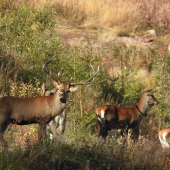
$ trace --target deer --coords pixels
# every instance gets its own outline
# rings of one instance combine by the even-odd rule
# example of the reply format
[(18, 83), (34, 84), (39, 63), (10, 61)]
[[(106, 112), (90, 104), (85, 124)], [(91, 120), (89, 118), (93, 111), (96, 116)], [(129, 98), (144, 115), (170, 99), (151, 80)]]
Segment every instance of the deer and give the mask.
[[(53, 135), (55, 140), (57, 136), (57, 132), (56, 130), (59, 126), (60, 128), (60, 134), (63, 135), (65, 130), (66, 120), (66, 111), (64, 110), (61, 114), (57, 116), (49, 122), (46, 126), (47, 131), (51, 132), (50, 133), (50, 138), (52, 141), (53, 137)], [(50, 89), (50, 90), (45, 87), (46, 86), (44, 82), (41, 87), (43, 92), (42, 91), (42, 96), (49, 96), (54, 94), (57, 90), (57, 88)]]
[(170, 146), (170, 128), (166, 128), (168, 129), (164, 129), (160, 131), (159, 132), (159, 139), (163, 149), (167, 149), (166, 148), (168, 149)]
[(68, 84), (63, 84), (58, 75), (58, 78), (52, 75), (50, 71), (48, 69), (48, 65), (54, 57), (53, 55), (53, 57), (46, 61), (43, 67), (43, 69), (47, 75), (49, 75), (54, 81), (53, 85), (54, 84), (57, 89), (56, 93), (50, 96), (39, 96), (31, 98), (23, 98), (19, 97), (7, 96), (0, 98), (0, 143), (1, 143), (3, 147), (7, 148), (8, 147), (6, 142), (3, 137), (3, 135), (6, 129), (10, 123), (20, 125), (38, 124), (38, 140), (41, 141), (45, 141), (46, 137), (46, 126), (50, 121), (63, 112), (66, 106), (67, 99), (69, 92), (71, 92), (76, 91), (78, 87), (76, 86), (80, 85), (84, 85), (91, 84), (98, 73), (99, 71), (99, 65), (97, 70), (96, 71), (90, 63), (94, 73), (93, 74), (88, 80), (82, 82), (76, 83), (71, 83), (71, 78)]
[(151, 107), (160, 103), (158, 101), (154, 96), (155, 91), (149, 90), (146, 91), (144, 91), (138, 102), (137, 106), (133, 107), (119, 107), (111, 105), (104, 105), (97, 109), (96, 110), (96, 114), (98, 119), (95, 128), (96, 133), (98, 136), (102, 136), (102, 138), (106, 138), (108, 136), (108, 132), (113, 129), (120, 129), (125, 130), (125, 138), (124, 143), (125, 143), (128, 137), (128, 129), (132, 129), (134, 143), (138, 143), (139, 133), (139, 127), (141, 122), (143, 118), (147, 116), (147, 114), (146, 110)]

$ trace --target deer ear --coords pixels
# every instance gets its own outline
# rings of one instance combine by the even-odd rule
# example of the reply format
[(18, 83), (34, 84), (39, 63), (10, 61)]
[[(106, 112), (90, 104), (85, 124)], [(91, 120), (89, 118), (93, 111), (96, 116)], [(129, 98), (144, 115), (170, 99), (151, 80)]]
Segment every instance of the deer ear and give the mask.
[(50, 96), (51, 93), (48, 89), (45, 93), (45, 96)]
[(153, 94), (157, 91), (151, 91), (151, 94)]
[(56, 88), (54, 88), (50, 90), (50, 93), (54, 93), (59, 89)]
[(44, 81), (41, 87), (43, 91), (43, 95), (45, 91), (45, 84)]
[(69, 88), (70, 92), (76, 91), (78, 88), (77, 86), (74, 87), (72, 86)]
[(44, 89), (45, 89), (45, 83), (43, 81), (41, 88)]
[(55, 81), (53, 81), (53, 85), (58, 89), (59, 89), (59, 84)]
[(148, 95), (152, 95), (157, 91), (148, 90)]

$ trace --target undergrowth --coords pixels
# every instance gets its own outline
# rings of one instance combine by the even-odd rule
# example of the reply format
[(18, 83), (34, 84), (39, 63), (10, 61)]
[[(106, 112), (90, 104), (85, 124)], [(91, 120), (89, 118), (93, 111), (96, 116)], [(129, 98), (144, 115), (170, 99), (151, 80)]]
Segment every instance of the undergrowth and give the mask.
[(76, 141), (72, 141), (67, 136), (62, 139), (58, 139), (57, 141), (49, 141), (43, 144), (41, 143), (37, 143), (29, 145), (24, 149), (18, 148), (14, 149), (11, 151), (5, 151), (0, 153), (1, 161), (1, 169), (24, 169), (49, 169), (81, 169), (81, 170), (89, 168), (90, 169), (152, 169), (163, 169), (168, 167), (168, 159), (167, 157), (160, 147), (160, 145), (156, 142), (145, 140), (141, 145), (135, 146), (131, 143), (124, 145), (118, 143), (115, 139), (110, 137), (104, 141), (93, 136), (89, 136), (87, 141), (82, 140)]
[[(67, 124), (64, 138), (59, 138), (56, 142), (50, 140), (43, 144), (37, 141), (37, 125), (20, 126), (14, 125), (10, 125), (6, 131), (4, 136), (9, 145), (9, 150), (0, 152), (0, 169), (87, 169), (89, 165), (91, 169), (168, 169), (169, 154), (162, 150), (159, 143), (157, 135), (159, 130), (169, 126), (169, 96), (170, 92), (169, 83), (169, 62), (170, 64), (167, 37), (160, 37), (169, 33), (169, 19), (165, 16), (169, 16), (169, 10), (165, 6), (166, 1), (163, 2), (159, 0), (155, 1), (113, 1), (107, 0), (104, 4), (102, 0), (98, 1), (85, 1), (81, 0), (74, 2), (72, 0), (58, 1), (38, 1), (30, 0), (26, 1), (14, 0), (1, 0), (0, 5), (0, 80), (1, 95), (6, 96), (33, 97), (41, 95), (41, 83), (46, 82), (47, 88), (52, 88), (52, 81), (43, 70), (43, 63), (53, 56), (55, 57), (49, 65), (49, 69), (53, 75), (57, 77), (60, 72), (60, 79), (67, 84), (72, 76), (72, 82), (80, 82), (88, 79), (94, 73), (89, 64), (91, 63), (96, 70), (99, 65), (100, 71), (91, 85), (84, 86), (80, 86), (78, 91), (69, 95), (68, 103), (66, 108), (67, 116)], [(148, 115), (141, 124), (140, 141), (140, 145), (135, 146), (130, 142), (123, 146), (121, 139), (116, 140), (114, 136), (104, 140), (97, 138), (94, 133), (94, 127), (97, 119), (95, 113), (95, 109), (106, 103), (121, 106), (129, 105), (134, 106), (141, 95), (146, 89), (152, 89), (156, 91), (155, 96), (161, 104), (148, 110)], [(118, 43), (111, 41), (99, 44), (99, 39), (90, 37), (86, 42), (80, 42), (79, 45), (66, 43), (64, 37), (56, 31), (60, 23), (82, 29), (93, 29), (93, 31), (99, 30), (97, 34), (103, 33), (103, 29), (117, 29), (122, 28), (128, 31), (118, 35), (131, 35), (131, 33), (141, 33), (149, 29), (155, 29), (159, 37), (154, 39), (153, 44), (145, 46), (141, 45), (131, 45), (121, 41)]]

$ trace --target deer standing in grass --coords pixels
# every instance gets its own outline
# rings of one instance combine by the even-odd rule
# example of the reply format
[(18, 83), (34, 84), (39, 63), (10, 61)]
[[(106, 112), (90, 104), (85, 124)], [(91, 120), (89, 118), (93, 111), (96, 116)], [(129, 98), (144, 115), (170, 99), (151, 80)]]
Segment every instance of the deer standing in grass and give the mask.
[[(46, 125), (46, 129), (50, 132), (50, 139), (53, 139), (53, 135), (55, 140), (57, 136), (57, 132), (56, 130), (59, 126), (60, 127), (60, 131), (61, 135), (63, 135), (65, 130), (66, 120), (66, 114), (65, 109), (61, 114), (57, 116), (53, 119)], [(58, 89), (54, 88), (50, 90), (45, 88), (45, 83), (43, 83), (41, 87), (42, 87), (43, 92), (42, 96), (50, 96), (54, 94), (57, 90)]]
[(168, 148), (170, 147), (170, 129), (168, 128), (169, 129), (164, 129), (159, 132), (159, 139), (162, 146), (162, 148), (165, 148), (163, 149)]
[(67, 85), (62, 83), (60, 79), (59, 78), (55, 78), (48, 69), (47, 66), (51, 61), (53, 57), (47, 61), (44, 65), (44, 70), (55, 82), (55, 86), (56, 84), (57, 91), (54, 95), (48, 96), (40, 96), (32, 98), (27, 98), (13, 97), (9, 96), (0, 98), (0, 142), (1, 142), (3, 146), (7, 147), (6, 143), (3, 137), (3, 135), (7, 127), (10, 123), (21, 125), (26, 125), (34, 123), (36, 123), (39, 125), (38, 134), (38, 138), (39, 140), (47, 138), (46, 137), (46, 126), (50, 121), (63, 112), (66, 106), (67, 99), (68, 95), (68, 93), (76, 90), (77, 89), (76, 85), (86, 85), (92, 83), (95, 77), (99, 71), (99, 66), (97, 71), (92, 67), (94, 72), (93, 76), (87, 80), (83, 82), (77, 83), (71, 83), (71, 79), (70, 81)]
[(128, 130), (131, 129), (133, 130), (134, 140), (134, 142), (138, 142), (139, 134), (139, 127), (143, 117), (147, 116), (146, 110), (156, 104), (160, 104), (154, 96), (154, 91), (150, 90), (146, 90), (148, 91), (143, 92), (138, 104), (136, 107), (118, 107), (110, 105), (104, 105), (97, 109), (96, 110), (96, 114), (98, 118), (98, 120), (96, 124), (95, 130), (98, 135), (98, 136), (102, 136), (104, 138), (108, 135), (108, 131), (109, 131), (112, 129), (125, 129), (125, 142), (128, 136)]

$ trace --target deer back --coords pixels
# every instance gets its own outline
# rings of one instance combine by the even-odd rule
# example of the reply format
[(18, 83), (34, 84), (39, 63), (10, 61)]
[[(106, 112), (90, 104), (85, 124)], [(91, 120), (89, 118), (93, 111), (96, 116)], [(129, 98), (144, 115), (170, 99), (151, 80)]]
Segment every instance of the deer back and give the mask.
[(104, 118), (105, 121), (109, 121), (113, 119), (118, 121), (119, 120), (125, 120), (126, 118), (127, 122), (129, 119), (129, 121), (133, 119), (133, 120), (138, 119), (139, 113), (138, 115), (138, 110), (136, 108), (126, 107), (118, 107), (111, 105), (104, 105), (100, 107), (101, 108), (96, 109), (96, 113), (98, 117), (98, 119), (103, 118)]

